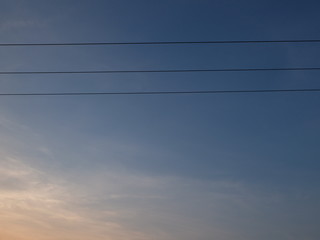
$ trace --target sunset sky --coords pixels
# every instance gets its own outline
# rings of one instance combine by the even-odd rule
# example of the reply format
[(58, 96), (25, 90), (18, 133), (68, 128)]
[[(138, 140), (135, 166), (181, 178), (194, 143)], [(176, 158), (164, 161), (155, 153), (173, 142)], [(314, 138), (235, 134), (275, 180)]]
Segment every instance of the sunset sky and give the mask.
[[(249, 240), (320, 240), (320, 234), (320, 162), (320, 92), (287, 93), (270, 93), (178, 95), (44, 96), (0, 96), (0, 240)], [(0, 0), (0, 43), (48, 43), (249, 40), (320, 39), (320, 1), (152, 0), (64, 0)], [(252, 68), (320, 67), (320, 43), (278, 43), (274, 44), (232, 44), (156, 45), (0, 47), (0, 71), (57, 71)], [(24, 93), (144, 91), (238, 90), (320, 88), (320, 71), (273, 71), (261, 72), (144, 73), (109, 74), (0, 75), (0, 93)]]

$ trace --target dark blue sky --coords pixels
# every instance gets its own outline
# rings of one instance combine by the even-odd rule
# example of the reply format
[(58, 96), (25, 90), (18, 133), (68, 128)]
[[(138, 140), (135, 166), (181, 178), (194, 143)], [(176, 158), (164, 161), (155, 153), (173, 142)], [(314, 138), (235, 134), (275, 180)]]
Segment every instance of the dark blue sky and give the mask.
[[(319, 142), (320, 130), (319, 93), (255, 93), (251, 94), (206, 95), (41, 97), (1, 97), (0, 106), (1, 157), (0, 198), (4, 204), (0, 208), (1, 220), (9, 230), (0, 230), (0, 238), (26, 240), (34, 238), (41, 239), (151, 239), (160, 240), (183, 239), (234, 239), (317, 240), (320, 235), (317, 225), (319, 221)], [(169, 41), (254, 40), (320, 39), (318, 8), (320, 4), (316, 1), (84, 1), (2, 1), (0, 3), (0, 29), (1, 43)], [(46, 71), (233, 68), (319, 67), (320, 45), (316, 43), (270, 44), (127, 46), (0, 47), (0, 71)], [(98, 75), (38, 75), (0, 76), (1, 92), (150, 91), (276, 89), (320, 88), (319, 72), (277, 72), (205, 73), (147, 73)], [(26, 238), (9, 229), (24, 229)]]

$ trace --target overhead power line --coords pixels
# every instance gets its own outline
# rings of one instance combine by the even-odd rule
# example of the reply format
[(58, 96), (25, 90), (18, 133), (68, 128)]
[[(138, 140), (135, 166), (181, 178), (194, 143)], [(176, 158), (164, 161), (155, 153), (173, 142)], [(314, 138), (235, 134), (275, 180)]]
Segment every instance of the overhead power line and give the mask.
[(272, 43), (319, 43), (320, 39), (300, 39), (298, 40), (237, 40), (215, 41), (153, 41), (131, 42), (73, 42), (67, 43), (69, 42), (51, 43), (0, 43), (0, 47), (5, 47), (26, 46), (24, 47), (31, 46), (86, 46), (109, 45), (170, 45), (193, 44), (249, 44)]
[(177, 73), (200, 72), (243, 72), (266, 71), (316, 71), (320, 70), (320, 67), (310, 67), (312, 68), (304, 67), (301, 68), (298, 67), (294, 68), (236, 68), (214, 69), (176, 69), (144, 70), (95, 70), (89, 71), (91, 70), (81, 71), (0, 71), (0, 75), (25, 75), (30, 74), (28, 75), (43, 74), (106, 74), (129, 73)]
[(320, 89), (263, 89), (261, 90), (214, 90), (192, 91), (142, 91), (120, 92), (64, 92), (42, 93), (0, 93), (0, 96), (68, 96), (99, 95), (157, 95), (190, 94), (227, 94), (250, 93), (282, 93), (305, 92), (320, 92)]

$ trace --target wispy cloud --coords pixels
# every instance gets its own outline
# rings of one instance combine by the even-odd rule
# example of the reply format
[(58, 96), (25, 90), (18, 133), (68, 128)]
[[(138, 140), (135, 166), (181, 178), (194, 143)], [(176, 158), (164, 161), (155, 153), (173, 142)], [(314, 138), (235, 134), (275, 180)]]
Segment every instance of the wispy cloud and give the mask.
[[(33, 167), (21, 158), (1, 156), (0, 179), (0, 225), (7, 230), (0, 233), (12, 235), (11, 238), (19, 240), (40, 239), (104, 239), (131, 239), (135, 240), (152, 239), (173, 239), (185, 236), (204, 237), (211, 233), (213, 228), (216, 235), (222, 237), (226, 234), (221, 226), (215, 222), (215, 227), (206, 222), (212, 213), (216, 213), (217, 221), (222, 214), (222, 209), (226, 210), (234, 204), (232, 208), (242, 206), (246, 191), (243, 185), (230, 182), (216, 182), (210, 184), (198, 181), (176, 178), (144, 176), (114, 169), (107, 171), (103, 170), (84, 176), (83, 181), (69, 182), (51, 175), (44, 171)], [(207, 215), (206, 211), (211, 211)]]
[[(98, 212), (93, 209), (92, 214), (89, 209), (80, 206), (81, 200), (77, 199), (77, 194), (74, 195), (67, 185), (58, 184), (52, 180), (49, 180), (45, 173), (26, 165), (18, 159), (6, 158), (2, 156), (0, 172), (1, 173), (0, 184), (0, 218), (1, 226), (7, 230), (11, 230), (14, 235), (15, 239), (46, 239), (88, 239), (101, 239), (102, 236), (106, 236), (106, 239), (124, 239), (122, 238), (133, 239), (144, 239), (143, 234), (136, 232), (129, 231), (122, 226), (119, 222), (111, 221), (103, 221), (93, 214)], [(107, 217), (117, 215), (117, 212), (104, 212), (99, 214)]]
[[(62, 161), (70, 161), (64, 152), (58, 154), (54, 145), (47, 144), (36, 130), (21, 123), (13, 121), (11, 117), (0, 117), (1, 144), (0, 158), (0, 239), (30, 240), (35, 239), (44, 240), (59, 239), (76, 240), (91, 239), (95, 240), (102, 239), (118, 240), (122, 239), (137, 240), (151, 239), (155, 240), (192, 239), (205, 240), (215, 238), (225, 240), (236, 239), (269, 239), (270, 232), (285, 239), (299, 239), (291, 237), (299, 232), (297, 221), (295, 231), (289, 230), (293, 223), (289, 213), (297, 210), (294, 204), (287, 206), (293, 195), (280, 193), (275, 190), (260, 189), (254, 183), (250, 184), (226, 178), (217, 180), (196, 178), (191, 178), (181, 175), (155, 175), (120, 165), (112, 164), (107, 159), (119, 156), (111, 151), (122, 152), (121, 157), (135, 157), (136, 152), (151, 151), (142, 143), (126, 144), (120, 141), (107, 142), (108, 147), (106, 152), (105, 138), (95, 145), (98, 149), (92, 149), (90, 145), (74, 158), (71, 165), (64, 166)], [(79, 148), (74, 146), (85, 146), (85, 143), (77, 142), (75, 138), (70, 150), (74, 151)], [(52, 161), (56, 161), (59, 157), (63, 158), (55, 169), (51, 170)]]

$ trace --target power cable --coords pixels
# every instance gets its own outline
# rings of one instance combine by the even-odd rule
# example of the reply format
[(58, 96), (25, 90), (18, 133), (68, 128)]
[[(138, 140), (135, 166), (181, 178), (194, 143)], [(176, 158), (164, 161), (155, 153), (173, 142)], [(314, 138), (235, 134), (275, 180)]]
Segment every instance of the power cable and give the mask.
[(301, 92), (320, 92), (320, 88), (318, 89), (273, 89), (251, 90), (214, 90), (192, 91), (145, 91), (123, 92), (64, 92), (42, 93), (0, 93), (0, 96), (72, 96), (93, 95), (158, 95), (181, 94), (226, 94), (249, 93), (281, 93), (288, 92), (286, 93)]
[(170, 45), (193, 44), (249, 44), (272, 43), (319, 43), (320, 39), (300, 39), (298, 40), (237, 40), (215, 41), (153, 41), (147, 42), (149, 41), (137, 42), (73, 42), (69, 43), (65, 42), (55, 43), (0, 43), (0, 47), (14, 47), (21, 46), (25, 47), (30, 46), (86, 46), (109, 45)]
[(89, 71), (91, 70), (81, 71), (0, 71), (0, 75), (25, 75), (30, 74), (28, 75), (43, 74), (100, 74), (135, 73), (177, 73), (200, 72), (242, 72), (265, 71), (316, 71), (320, 70), (320, 67), (303, 67), (301, 68), (298, 67), (294, 68), (248, 68), (214, 69), (171, 69), (173, 70), (168, 69), (156, 70), (95, 70)]

